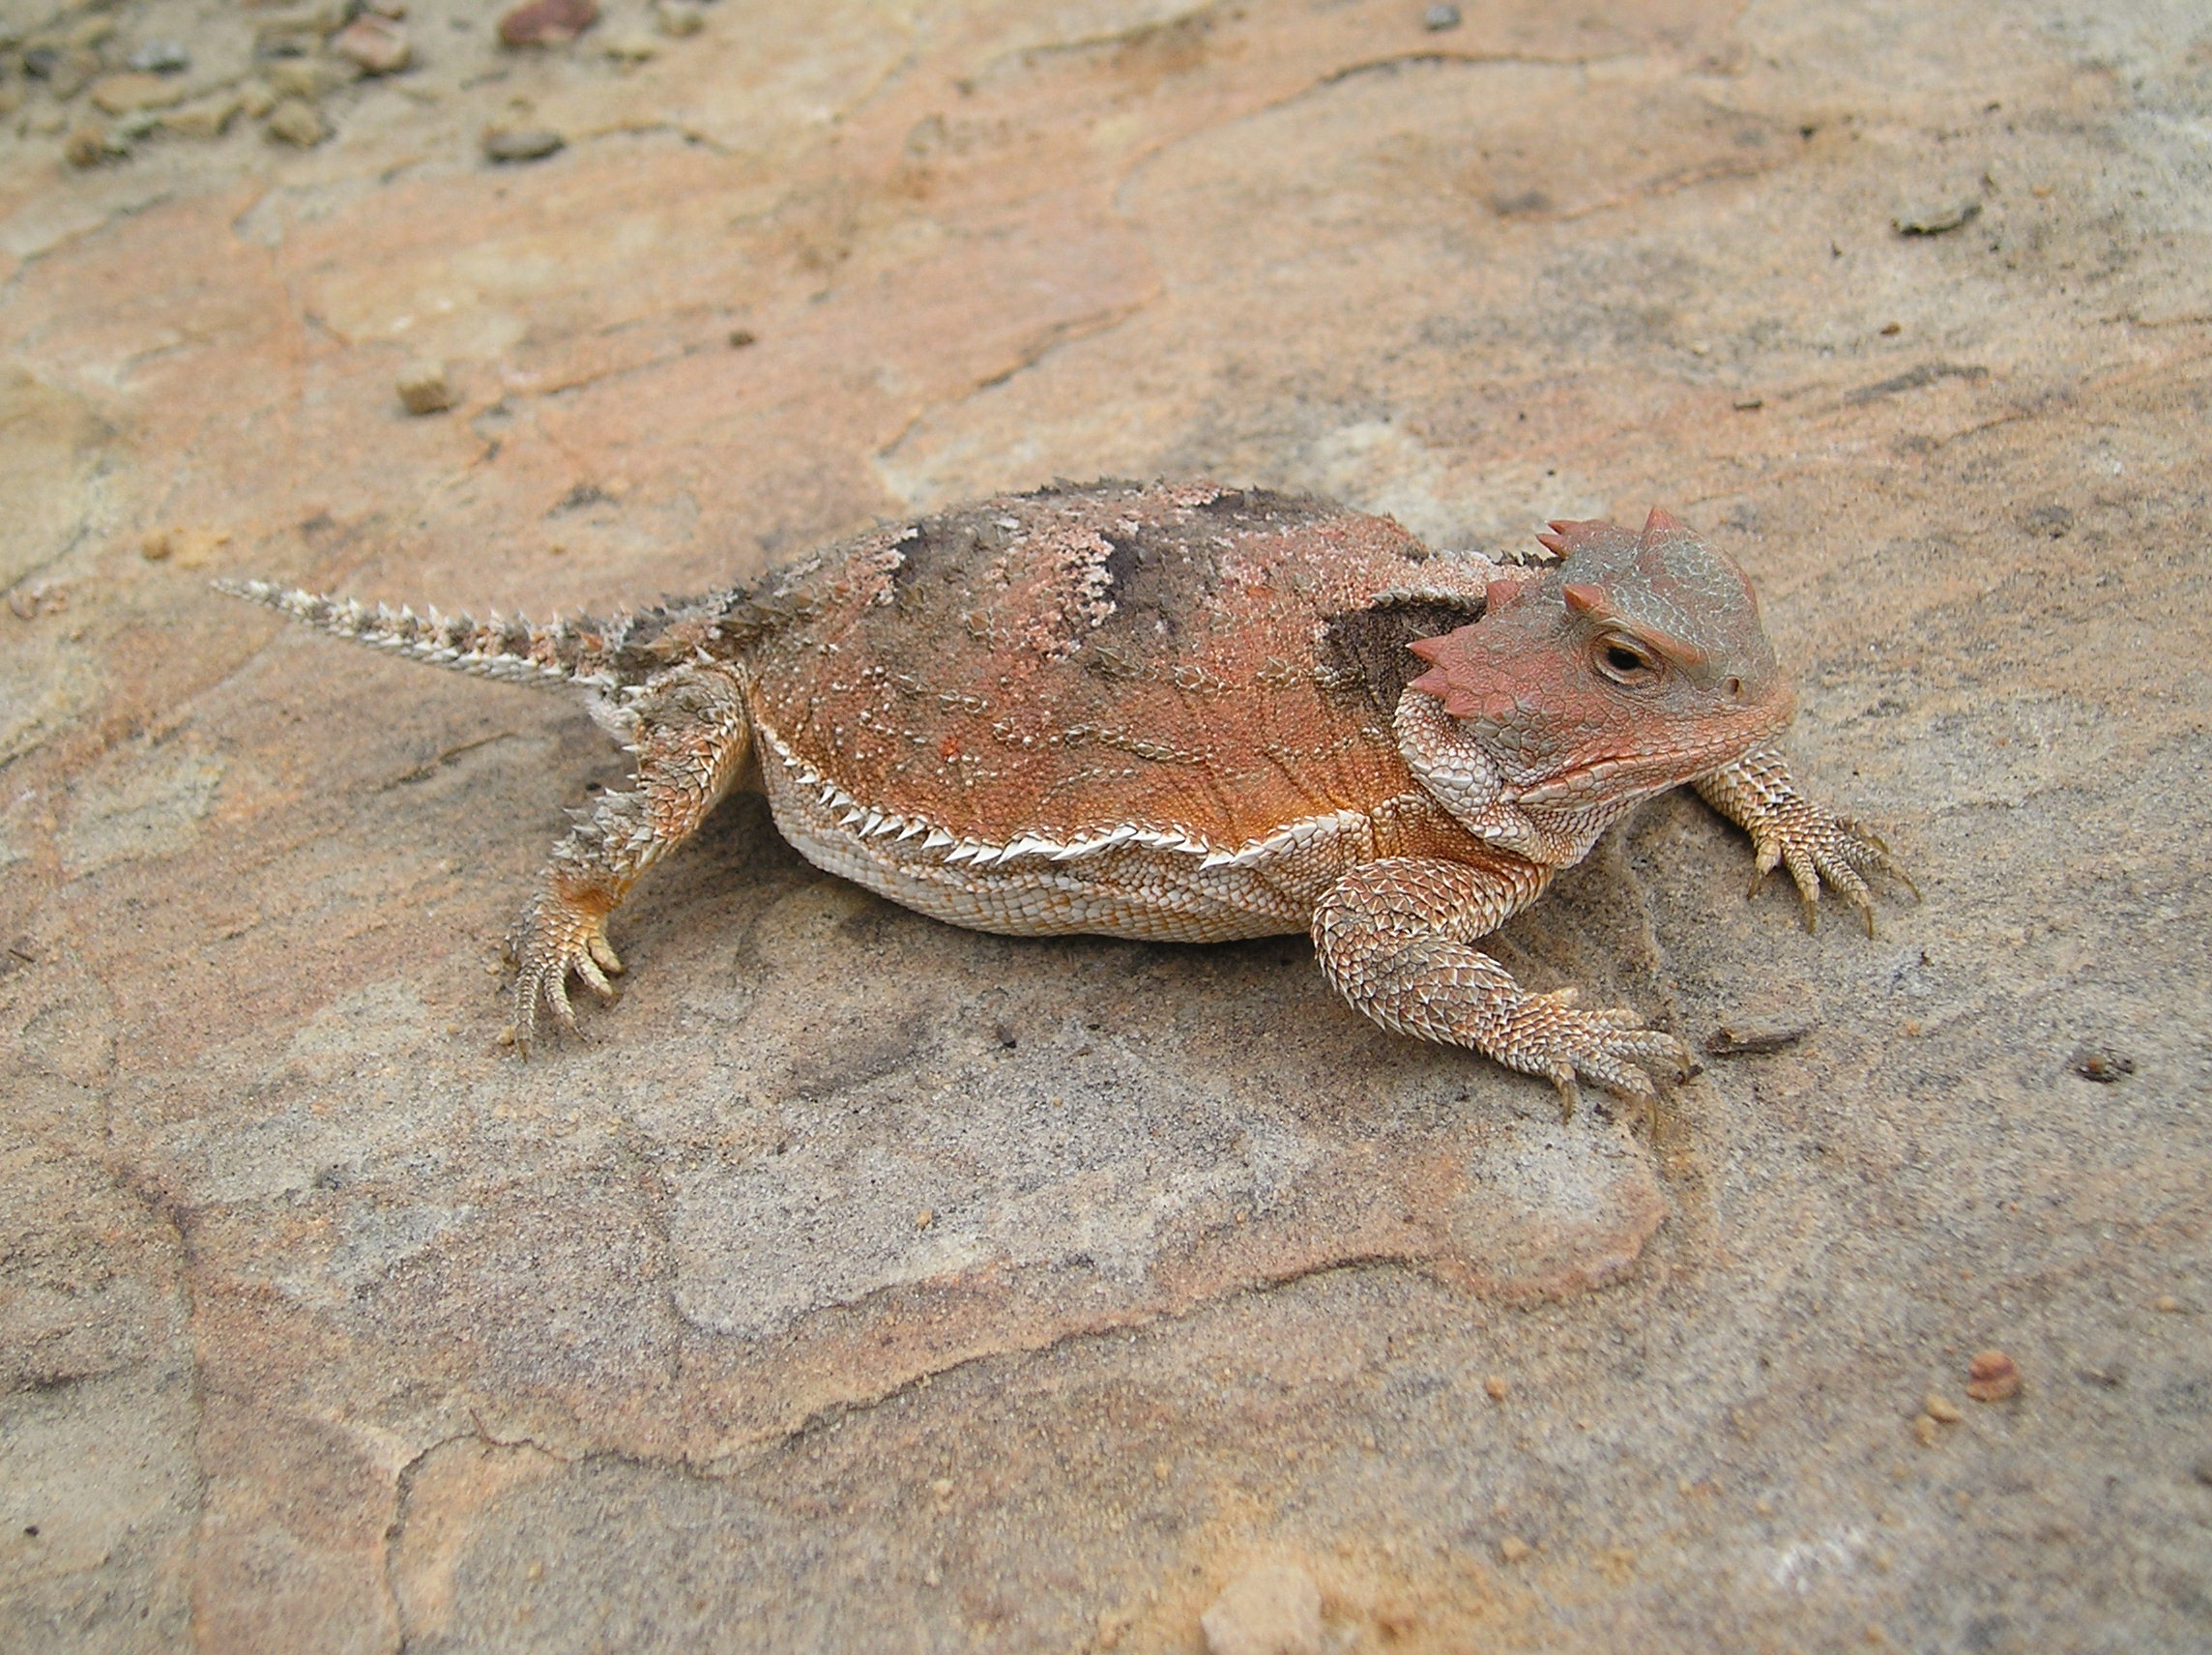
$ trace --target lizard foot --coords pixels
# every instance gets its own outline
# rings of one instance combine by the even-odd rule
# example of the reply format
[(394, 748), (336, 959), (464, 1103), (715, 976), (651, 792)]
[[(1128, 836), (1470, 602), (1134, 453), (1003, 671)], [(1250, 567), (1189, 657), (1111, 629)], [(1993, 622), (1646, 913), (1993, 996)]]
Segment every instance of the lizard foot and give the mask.
[(527, 1058), (541, 1009), (550, 1013), (559, 1029), (582, 1039), (568, 989), (569, 976), (579, 977), (607, 1002), (617, 994), (608, 977), (625, 970), (604, 930), (612, 903), (597, 899), (597, 892), (565, 890), (559, 882), (550, 882), (526, 904), (509, 943), (518, 971), (513, 993), (513, 1033), (516, 1050)]
[(1864, 875), (1877, 872), (1898, 880), (1918, 901), (1920, 892), (1878, 835), (1856, 822), (1834, 815), (1807, 799), (1791, 795), (1745, 825), (1756, 851), (1755, 872), (1747, 895), (1755, 897), (1777, 866), (1785, 867), (1798, 890), (1806, 930), (1816, 931), (1822, 880), (1856, 910), (1870, 938), (1876, 934), (1875, 901)]
[(1586, 1078), (1625, 1098), (1645, 1104), (1656, 1102), (1656, 1090), (1644, 1066), (1661, 1064), (1684, 1080), (1699, 1071), (1687, 1046), (1674, 1035), (1644, 1027), (1634, 1011), (1620, 1007), (1576, 1009), (1576, 989), (1568, 987), (1547, 993), (1527, 995), (1513, 1010), (1503, 1060), (1512, 1067), (1550, 1079), (1561, 1094), (1562, 1119), (1571, 1119), (1581, 1102), (1578, 1077)]

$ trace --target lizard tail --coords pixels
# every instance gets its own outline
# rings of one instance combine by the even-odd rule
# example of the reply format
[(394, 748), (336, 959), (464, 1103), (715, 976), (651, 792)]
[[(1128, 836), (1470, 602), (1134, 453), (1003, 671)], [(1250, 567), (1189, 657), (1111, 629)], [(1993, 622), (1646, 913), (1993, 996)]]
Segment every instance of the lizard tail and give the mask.
[(492, 679), (546, 686), (611, 687), (615, 678), (607, 668), (608, 642), (597, 624), (584, 617), (534, 624), (524, 618), (491, 616), (480, 622), (465, 614), (443, 615), (433, 609), (420, 616), (411, 610), (315, 594), (264, 581), (223, 579), (213, 583), (218, 591), (273, 608), (319, 630), (424, 662)]

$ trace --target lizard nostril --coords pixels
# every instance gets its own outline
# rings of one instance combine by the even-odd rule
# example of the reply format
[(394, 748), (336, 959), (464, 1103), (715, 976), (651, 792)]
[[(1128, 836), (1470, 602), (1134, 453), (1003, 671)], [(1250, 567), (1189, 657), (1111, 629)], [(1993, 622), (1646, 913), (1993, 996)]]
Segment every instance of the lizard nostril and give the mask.
[(1740, 678), (1731, 677), (1726, 682), (1726, 689), (1730, 696), (1735, 699), (1741, 699), (1743, 691), (1743, 685)]

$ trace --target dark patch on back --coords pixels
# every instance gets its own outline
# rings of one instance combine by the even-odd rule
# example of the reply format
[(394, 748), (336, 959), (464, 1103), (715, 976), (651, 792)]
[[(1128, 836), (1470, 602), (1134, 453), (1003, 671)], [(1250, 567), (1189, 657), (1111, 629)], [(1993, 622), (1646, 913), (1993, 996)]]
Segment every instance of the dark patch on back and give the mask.
[(896, 545), (902, 560), (891, 575), (893, 590), (903, 596), (924, 574), (951, 566), (964, 575), (966, 560), (977, 544), (976, 524), (969, 515), (958, 513), (917, 520)]
[(1384, 719), (1392, 717), (1408, 682), (1427, 669), (1407, 646), (1415, 640), (1442, 635), (1479, 620), (1485, 610), (1482, 598), (1470, 597), (1460, 603), (1441, 599), (1386, 600), (1325, 620), (1318, 652), (1320, 665), (1338, 688), (1364, 697)]
[(1142, 523), (1134, 530), (1104, 533), (1109, 549), (1103, 567), (1115, 611), (1091, 632), (1091, 648), (1102, 646), (1110, 658), (1117, 651), (1142, 657), (1171, 645), (1190, 621), (1208, 612), (1218, 587), (1218, 548), (1157, 524)]
[(1225, 535), (1231, 543), (1247, 536), (1279, 536), (1340, 513), (1340, 508), (1315, 498), (1252, 489), (1228, 491), (1192, 509), (1184, 522), (1140, 521), (1135, 528), (1101, 531), (1110, 550), (1102, 567), (1115, 612), (1093, 631), (1085, 654), (1098, 670), (1122, 671), (1161, 653), (1213, 610), (1220, 583), (1219, 567)]
[(1279, 532), (1299, 527), (1316, 520), (1340, 515), (1343, 508), (1316, 496), (1288, 494), (1262, 488), (1227, 490), (1197, 508), (1197, 516), (1217, 521), (1225, 519), (1257, 531)]

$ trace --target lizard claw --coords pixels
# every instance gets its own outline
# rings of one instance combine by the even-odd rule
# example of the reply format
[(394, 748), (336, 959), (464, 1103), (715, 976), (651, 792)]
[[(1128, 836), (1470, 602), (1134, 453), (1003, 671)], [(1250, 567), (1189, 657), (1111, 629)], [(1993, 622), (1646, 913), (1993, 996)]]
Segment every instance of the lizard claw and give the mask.
[(1747, 895), (1756, 896), (1778, 864), (1787, 870), (1799, 894), (1805, 928), (1816, 931), (1822, 881), (1857, 912), (1870, 938), (1876, 933), (1874, 897), (1864, 876), (1875, 871), (1895, 879), (1918, 901), (1921, 893), (1878, 835), (1853, 821), (1833, 815), (1800, 797), (1790, 796), (1745, 824), (1757, 853), (1754, 876)]
[(1575, 1009), (1573, 988), (1527, 996), (1514, 1015), (1508, 1064), (1549, 1078), (1560, 1092), (1563, 1119), (1571, 1119), (1580, 1104), (1579, 1081), (1586, 1078), (1631, 1101), (1647, 1104), (1657, 1099), (1647, 1065), (1670, 1067), (1681, 1079), (1697, 1071), (1689, 1048), (1674, 1035), (1644, 1027), (1633, 1011), (1623, 1007)]
[(551, 881), (527, 903), (509, 941), (518, 971), (513, 992), (513, 1039), (518, 1053), (527, 1058), (541, 1011), (550, 1015), (559, 1030), (581, 1040), (583, 1036), (568, 993), (568, 977), (578, 976), (606, 1002), (617, 996), (608, 975), (622, 973), (624, 967), (604, 933), (608, 908), (591, 900), (591, 892), (568, 892)]

